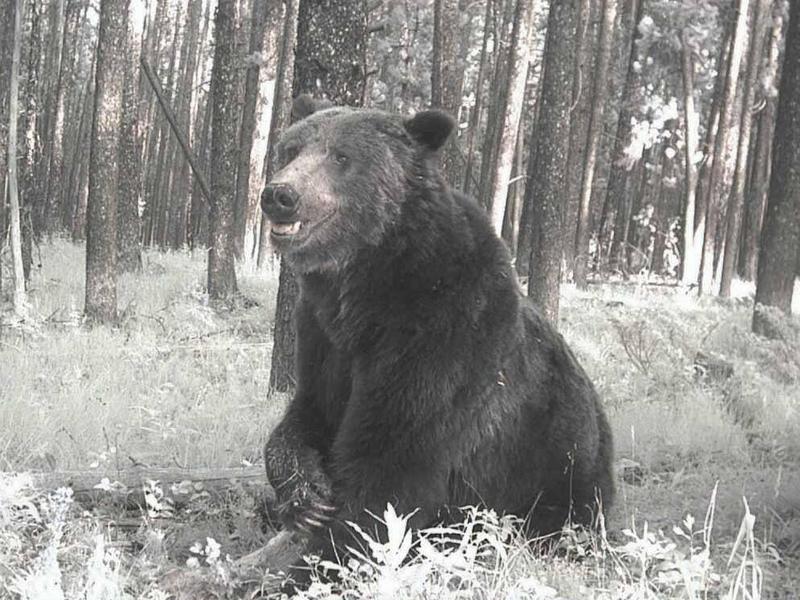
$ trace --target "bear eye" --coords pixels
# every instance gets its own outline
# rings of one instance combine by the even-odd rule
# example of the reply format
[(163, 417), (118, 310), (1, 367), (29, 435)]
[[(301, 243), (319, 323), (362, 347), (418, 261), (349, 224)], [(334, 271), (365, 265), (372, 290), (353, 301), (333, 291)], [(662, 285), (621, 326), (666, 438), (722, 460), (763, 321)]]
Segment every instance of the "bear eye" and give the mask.
[(333, 155), (333, 159), (336, 164), (342, 167), (347, 166), (350, 160), (348, 156), (340, 152), (338, 152)]

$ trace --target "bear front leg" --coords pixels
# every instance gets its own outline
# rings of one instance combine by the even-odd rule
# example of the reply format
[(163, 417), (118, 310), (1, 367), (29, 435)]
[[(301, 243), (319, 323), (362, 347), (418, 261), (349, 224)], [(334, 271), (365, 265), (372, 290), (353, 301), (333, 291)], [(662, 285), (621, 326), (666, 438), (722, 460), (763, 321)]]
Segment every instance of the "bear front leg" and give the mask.
[(289, 419), (285, 419), (276, 428), (265, 447), (264, 454), (267, 477), (275, 492), (277, 509), (285, 526), (312, 535), (316, 529), (324, 527), (330, 520), (335, 509), (332, 503), (332, 489), (330, 480), (324, 471), (319, 453), (311, 447), (297, 443), (301, 436)]

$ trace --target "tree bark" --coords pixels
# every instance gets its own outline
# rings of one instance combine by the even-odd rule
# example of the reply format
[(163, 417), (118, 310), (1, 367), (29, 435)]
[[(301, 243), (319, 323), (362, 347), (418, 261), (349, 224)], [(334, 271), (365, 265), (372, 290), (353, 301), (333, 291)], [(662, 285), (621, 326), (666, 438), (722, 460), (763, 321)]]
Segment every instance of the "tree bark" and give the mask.
[(217, 7), (214, 36), (215, 44), (211, 85), (212, 123), (211, 150), (212, 178), (210, 184), (213, 201), (210, 207), (209, 220), (208, 289), (209, 297), (214, 300), (230, 301), (237, 292), (235, 267), (234, 220), (234, 206), (236, 186), (238, 103), (236, 95), (238, 88), (234, 51), (235, 45), (235, 24), (236, 0), (220, 0)]
[(736, 11), (736, 23), (731, 43), (731, 49), (725, 77), (725, 83), (719, 117), (719, 123), (714, 143), (714, 147), (708, 187), (708, 194), (700, 269), (699, 294), (711, 294), (714, 281), (715, 250), (722, 207), (728, 191), (726, 172), (728, 157), (728, 149), (731, 143), (731, 128), (739, 129), (735, 119), (739, 113), (736, 98), (741, 65), (747, 47), (748, 19), (751, 0), (737, 0)]
[(765, 16), (769, 11), (773, 0), (753, 0), (755, 4), (750, 31), (751, 44), (744, 82), (744, 96), (742, 100), (741, 117), (734, 181), (728, 208), (726, 228), (727, 229), (720, 283), (720, 296), (729, 297), (731, 293), (731, 286), (739, 249), (739, 244), (746, 183), (748, 171), (748, 160), (753, 120), (752, 110), (761, 66), (766, 20)]
[(486, 0), (486, 6), (484, 18), (484, 27), (478, 74), (475, 89), (475, 102), (471, 112), (467, 135), (466, 163), (464, 169), (463, 192), (468, 195), (472, 184), (475, 142), (477, 136), (477, 131), (480, 125), (483, 107), (483, 94), (484, 82), (488, 61), (488, 42), (492, 33), (491, 20), (492, 11), (494, 7), (495, 0)]
[(695, 239), (695, 231), (694, 227), (696, 210), (697, 170), (695, 159), (697, 152), (699, 123), (694, 101), (694, 61), (685, 30), (682, 34), (682, 44), (681, 53), (682, 63), (683, 103), (685, 138), (685, 175), (684, 179), (685, 191), (683, 206), (682, 251), (680, 275), (683, 285), (696, 285), (699, 272), (698, 240)]
[(574, 280), (578, 289), (586, 289), (587, 279), (590, 228), (591, 202), (594, 177), (598, 154), (601, 143), (601, 134), (604, 128), (604, 110), (608, 95), (608, 84), (613, 36), (613, 28), (616, 18), (617, 0), (603, 0), (602, 18), (599, 41), (599, 53), (594, 71), (594, 83), (592, 97), (592, 109), (590, 114), (587, 144), (583, 160), (584, 166), (580, 192), (579, 205), (575, 242)]
[(139, 128), (137, 91), (138, 77), (138, 55), (136, 42), (130, 29), (126, 33), (127, 51), (124, 61), (124, 78), (119, 146), (119, 169), (117, 215), (117, 267), (119, 273), (139, 272), (142, 266), (140, 239), (140, 228), (139, 205), (142, 185), (141, 174), (141, 137)]
[(786, 35), (786, 48), (778, 102), (768, 205), (761, 245), (753, 320), (753, 332), (772, 337), (779, 335), (765, 307), (775, 307), (790, 315), (797, 267), (797, 258), (800, 251), (800, 3), (791, 3), (789, 23)]
[[(289, 125), (291, 118), (292, 95), (295, 47), (297, 39), (297, 27), (300, 0), (287, 0), (285, 10), (272, 104), (272, 113), (267, 144), (267, 152), (264, 159), (263, 176), (264, 181), (269, 181), (276, 170), (277, 164), (276, 144), (280, 134)], [(265, 263), (270, 252), (269, 239), (269, 221), (262, 216), (260, 226), (257, 264), (260, 268)], [(289, 331), (293, 325), (289, 322)]]
[(19, 99), (19, 81), (22, 29), (22, 5), (20, 1), (14, 13), (13, 43), (11, 69), (9, 81), (8, 110), (8, 184), (10, 233), (9, 243), (12, 257), (14, 287), (13, 294), (13, 305), (16, 316), (22, 320), (26, 315), (26, 302), (25, 279), (22, 256), (22, 244), (17, 167), (17, 155)]
[[(434, 0), (434, 19), (433, 52), (431, 75), (431, 106), (445, 110), (458, 120), (462, 97), (463, 69), (459, 63), (459, 52), (458, 38), (462, 0)], [(458, 132), (455, 130), (440, 153), (442, 158), (442, 172), (450, 184), (455, 187), (459, 184), (460, 156)]]
[[(18, 2), (8, 1), (0, 4), (0, 248), (5, 246), (6, 227), (7, 172), (9, 119), (8, 103), (13, 50), (15, 16)], [(3, 274), (2, 261), (0, 261), (0, 293), (3, 288)]]
[(545, 49), (543, 86), (537, 126), (531, 143), (532, 159), (529, 163), (526, 202), (531, 202), (533, 227), (528, 290), (528, 294), (551, 322), (558, 325), (559, 292), (564, 223), (563, 225), (565, 179), (569, 149), (570, 113), (572, 90), (562, 82), (573, 80), (575, 41), (579, 0), (552, 0), (550, 5)]
[[(740, 274), (746, 281), (755, 281), (757, 274), (757, 267), (759, 251), (759, 241), (766, 209), (772, 156), (772, 141), (775, 129), (776, 99), (773, 95), (767, 94), (764, 107), (758, 118), (758, 130), (752, 176), (748, 189), (742, 249), (740, 260)], [(767, 83), (765, 87), (770, 88), (778, 80), (785, 19), (775, 17), (770, 38), (770, 46), (765, 77)]]
[(118, 153), (123, 82), (123, 67), (126, 48), (127, 14), (130, 0), (102, 0), (100, 7), (100, 18), (95, 77), (95, 97), (90, 156), (89, 189), (87, 210), (86, 285), (85, 312), (90, 321), (107, 323), (116, 320), (117, 303), (116, 286), (116, 221), (118, 178)]
[(629, 57), (621, 108), (619, 114), (606, 195), (606, 204), (617, 207), (615, 215), (610, 252), (610, 263), (617, 266), (624, 261), (625, 251), (625, 239), (622, 234), (626, 227), (627, 220), (625, 207), (627, 203), (626, 190), (628, 186), (629, 172), (624, 163), (625, 150), (630, 141), (632, 129), (632, 111), (639, 89), (639, 78), (635, 65), (637, 56), (635, 42), (637, 29), (643, 14), (643, 7), (645, 0), (637, 0), (637, 4), (633, 9), (633, 25), (629, 42)]
[(249, 198), (250, 164), (253, 145), (253, 137), (256, 125), (256, 105), (259, 93), (259, 75), (261, 67), (261, 55), (263, 51), (267, 16), (267, 4), (261, 0), (255, 0), (252, 4), (252, 18), (248, 51), (249, 60), (246, 73), (244, 98), (239, 136), (239, 160), (237, 168), (235, 206), (235, 249), (237, 257), (242, 258), (244, 254), (244, 243), (246, 231)]
[[(362, 106), (366, 82), (366, 51), (367, 9), (365, 0), (300, 0), (293, 81), (293, 96), (305, 93), (326, 98), (339, 105)], [(286, 391), (294, 387), (294, 325), (292, 317), (297, 298), (297, 288), (294, 276), (285, 261), (282, 261), (275, 320), (275, 330), (270, 381), (270, 390)]]
[(565, 217), (564, 215), (565, 233), (568, 237), (563, 247), (564, 263), (566, 270), (564, 277), (570, 277), (574, 272), (575, 228), (578, 218), (578, 209), (587, 143), (592, 102), (591, 93), (595, 81), (593, 59), (598, 48), (596, 20), (598, 6), (603, 0), (581, 0), (577, 30), (577, 45), (574, 58), (575, 64), (572, 86), (572, 95), (570, 131), (570, 146), (567, 171)]

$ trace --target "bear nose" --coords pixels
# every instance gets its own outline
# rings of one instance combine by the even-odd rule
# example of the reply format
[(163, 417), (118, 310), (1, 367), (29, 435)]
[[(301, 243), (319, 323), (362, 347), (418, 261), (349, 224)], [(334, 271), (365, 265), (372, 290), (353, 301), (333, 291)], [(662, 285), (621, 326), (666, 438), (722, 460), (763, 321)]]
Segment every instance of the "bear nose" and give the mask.
[(296, 210), (299, 198), (299, 195), (293, 187), (285, 184), (268, 184), (262, 192), (261, 203), (262, 210), (267, 213), (276, 212), (283, 213), (286, 217)]

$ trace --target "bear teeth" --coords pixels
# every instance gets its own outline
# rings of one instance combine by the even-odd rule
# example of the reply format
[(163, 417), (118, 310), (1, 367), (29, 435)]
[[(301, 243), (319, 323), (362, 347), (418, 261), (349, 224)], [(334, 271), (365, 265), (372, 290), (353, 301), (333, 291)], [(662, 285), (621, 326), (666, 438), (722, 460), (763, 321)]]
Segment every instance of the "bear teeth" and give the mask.
[(293, 235), (299, 232), (302, 223), (298, 221), (293, 223), (273, 223), (271, 228), (273, 233), (280, 235)]

